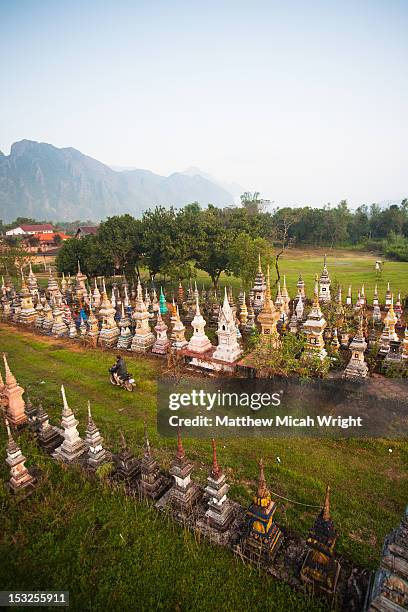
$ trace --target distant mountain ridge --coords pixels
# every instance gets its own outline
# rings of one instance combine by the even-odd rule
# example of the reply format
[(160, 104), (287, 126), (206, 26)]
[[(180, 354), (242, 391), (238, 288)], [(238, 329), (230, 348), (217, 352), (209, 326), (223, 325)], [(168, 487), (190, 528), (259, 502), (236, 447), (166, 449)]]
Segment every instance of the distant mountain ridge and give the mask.
[(157, 205), (180, 207), (196, 200), (204, 206), (210, 203), (221, 206), (234, 204), (233, 195), (218, 184), (200, 175), (191, 176), (177, 172), (165, 177), (146, 170), (137, 169), (117, 171), (73, 148), (58, 148), (52, 145), (28, 140), (23, 140), (13, 144), (9, 156), (0, 153), (0, 219), (9, 222), (18, 216), (63, 221), (91, 218), (96, 221), (117, 214), (129, 213), (139, 217), (143, 211)]

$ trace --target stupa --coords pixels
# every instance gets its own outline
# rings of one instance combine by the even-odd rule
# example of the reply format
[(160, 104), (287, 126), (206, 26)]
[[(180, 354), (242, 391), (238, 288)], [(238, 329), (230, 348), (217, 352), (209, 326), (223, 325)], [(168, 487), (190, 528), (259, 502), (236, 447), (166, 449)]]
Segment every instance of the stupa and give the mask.
[(133, 319), (135, 323), (135, 331), (131, 346), (132, 351), (144, 353), (154, 344), (155, 340), (153, 333), (151, 331), (149, 323), (149, 314), (143, 300), (141, 283), (139, 278), (138, 280), (137, 289), (137, 294), (135, 308), (133, 314)]
[(24, 493), (27, 494), (31, 493), (35, 486), (36, 480), (29, 472), (25, 465), (26, 458), (22, 453), (19, 447), (13, 439), (7, 418), (6, 418), (6, 425), (8, 437), (7, 452), (6, 462), (10, 468), (11, 477), (8, 484), (12, 492), (16, 494)]
[(318, 284), (316, 280), (313, 306), (303, 326), (303, 331), (306, 336), (307, 341), (305, 351), (306, 349), (306, 354), (313, 355), (318, 355), (320, 359), (324, 359), (326, 357), (327, 353), (324, 346), (324, 342), (323, 333), (327, 325), (327, 323), (320, 308), (319, 301)]
[(53, 324), (51, 330), (51, 335), (55, 337), (61, 337), (68, 336), (69, 331), (66, 325), (63, 320), (63, 312), (57, 304), (56, 302), (53, 309)]
[(158, 500), (169, 486), (168, 480), (164, 477), (156, 460), (153, 455), (147, 433), (147, 426), (145, 421), (144, 426), (144, 454), (140, 464), (140, 473), (139, 490), (141, 497), (153, 500)]
[(170, 468), (170, 473), (174, 478), (174, 483), (170, 491), (169, 503), (174, 510), (179, 511), (185, 515), (189, 515), (193, 511), (193, 507), (201, 496), (201, 492), (199, 488), (191, 479), (191, 473), (194, 466), (187, 460), (182, 443), (180, 429), (178, 432), (177, 451)]
[(65, 394), (64, 385), (61, 386), (61, 391), (63, 402), (62, 420), (61, 423), (63, 431), (63, 443), (53, 452), (53, 457), (68, 463), (71, 463), (79, 460), (86, 451), (86, 447), (84, 442), (80, 437), (77, 429), (78, 421), (76, 420), (73, 412), (68, 405)]
[(213, 456), (212, 468), (207, 480), (207, 484), (205, 491), (208, 497), (208, 508), (205, 515), (209, 525), (219, 531), (224, 532), (230, 525), (234, 517), (233, 508), (227, 496), (229, 487), (226, 481), (226, 477), (219, 465), (217, 461), (216, 444), (214, 439), (212, 440)]
[(228, 299), (226, 287), (225, 289), (224, 302), (220, 312), (218, 324), (218, 329), (216, 333), (218, 337), (218, 345), (213, 354), (213, 358), (230, 363), (235, 362), (243, 352), (237, 340), (237, 332), (233, 313)]
[(5, 382), (2, 395), (6, 410), (6, 416), (10, 424), (14, 427), (19, 427), (25, 424), (28, 419), (25, 410), (25, 403), (22, 397), (24, 393), (24, 389), (18, 385), (16, 380), (9, 367), (5, 353), (3, 353), (3, 357), (5, 370)]
[(171, 340), (172, 348), (179, 350), (184, 349), (188, 345), (188, 341), (185, 338), (185, 327), (182, 322), (180, 318), (179, 311), (179, 307), (177, 304), (176, 309), (176, 320), (173, 326), (171, 336)]
[(180, 281), (179, 284), (177, 295), (177, 303), (180, 308), (184, 303), (185, 301), (185, 294), (184, 289)]
[(99, 344), (105, 348), (111, 348), (116, 347), (120, 332), (115, 319), (116, 310), (112, 306), (107, 294), (104, 279), (103, 282), (102, 303), (99, 312), (99, 316), (102, 320), (102, 324), (98, 340)]
[(258, 314), (261, 310), (264, 302), (265, 290), (266, 292), (265, 278), (262, 269), (261, 264), (260, 253), (258, 256), (258, 270), (256, 274), (255, 281), (253, 289), (253, 306), (255, 314)]
[(243, 300), (240, 306), (240, 317), (239, 317), (241, 329), (244, 330), (247, 323), (248, 317), (248, 309), (246, 303), (245, 291), (244, 293), (243, 291)]
[(408, 610), (408, 505), (399, 526), (390, 533), (385, 539), (382, 554), (380, 566), (372, 580), (368, 591), (366, 604), (364, 609), (368, 612), (402, 612)]
[(30, 261), (29, 266), (28, 282), (27, 282), (30, 293), (33, 298), (38, 298), (39, 294), (37, 278), (33, 272), (31, 263)]
[(351, 353), (351, 357), (342, 377), (350, 379), (359, 379), (366, 378), (368, 374), (368, 367), (364, 358), (364, 353), (367, 348), (367, 344), (363, 334), (362, 317), (360, 317), (358, 330), (349, 346)]
[(326, 492), (324, 506), (316, 519), (307, 539), (307, 544), (309, 548), (301, 569), (300, 575), (302, 582), (313, 587), (314, 591), (322, 591), (330, 595), (334, 594), (336, 590), (340, 569), (340, 563), (335, 559), (334, 552), (337, 536), (333, 522), (330, 516), (330, 487), (328, 486)]
[(330, 287), (331, 283), (327, 267), (326, 258), (326, 254), (324, 257), (324, 264), (322, 272), (320, 278), (320, 284), (319, 301), (325, 303), (329, 303), (331, 300)]
[(193, 335), (188, 343), (187, 350), (197, 353), (204, 353), (211, 349), (212, 347), (211, 343), (206, 334), (204, 330), (206, 323), (200, 311), (198, 296), (196, 298), (196, 304), (195, 315), (193, 319), (191, 324), (193, 328)]
[(154, 328), (156, 335), (156, 339), (152, 347), (152, 353), (162, 355), (166, 354), (170, 345), (170, 342), (167, 336), (167, 331), (168, 327), (163, 320), (160, 309), (157, 314), (157, 322)]
[(86, 286), (87, 276), (82, 273), (79, 260), (78, 259), (77, 265), (77, 269), (75, 289), (76, 297), (79, 302), (87, 296), (87, 290)]
[(353, 302), (352, 301), (352, 289), (351, 284), (348, 289), (348, 293), (346, 297), (346, 306), (352, 306)]
[(97, 280), (95, 277), (94, 282), (94, 289), (92, 294), (93, 300), (93, 304), (94, 308), (98, 308), (100, 307), (101, 299), (101, 295), (97, 284)]
[(44, 319), (44, 309), (42, 304), (40, 300), (38, 300), (36, 307), (36, 312), (37, 316), (36, 317), (35, 326), (37, 329), (41, 329), (43, 325)]
[(115, 473), (114, 475), (115, 479), (122, 480), (127, 484), (135, 484), (140, 474), (140, 461), (136, 459), (129, 449), (122, 431), (120, 431), (121, 443), (121, 449), (119, 453), (113, 456), (113, 461), (115, 465)]
[(21, 285), (20, 298), (21, 302), (20, 304), (21, 308), (20, 315), (20, 323), (27, 325), (31, 325), (35, 323), (37, 317), (37, 313), (33, 305), (33, 297), (28, 288), (27, 287), (22, 269), (21, 272)]
[(280, 314), (275, 307), (271, 297), (270, 286), (270, 282), (269, 265), (267, 271), (266, 287), (263, 306), (258, 316), (258, 321), (261, 326), (261, 340), (270, 343), (272, 347), (278, 346), (280, 341), (278, 332), (277, 331), (277, 321), (279, 320)]
[(392, 300), (392, 294), (390, 288), (390, 284), (388, 281), (387, 286), (387, 288), (385, 298), (385, 310), (387, 310), (390, 308)]
[(131, 321), (128, 315), (125, 311), (125, 307), (124, 302), (122, 302), (121, 311), (121, 317), (119, 321), (120, 335), (118, 339), (117, 346), (118, 349), (124, 349), (126, 350), (130, 348), (132, 341), (132, 334), (130, 330)]
[(63, 443), (63, 438), (56, 427), (52, 426), (49, 422), (49, 416), (40, 403), (37, 413), (38, 429), (38, 443), (43, 450), (49, 454), (51, 454)]
[(95, 470), (105, 463), (110, 460), (110, 454), (103, 448), (103, 439), (93, 420), (91, 412), (90, 402), (88, 400), (88, 422), (85, 434), (85, 444), (87, 448), (86, 461), (86, 465), (91, 469)]
[(297, 299), (299, 299), (301, 297), (303, 301), (306, 299), (305, 288), (305, 283), (303, 279), (301, 274), (300, 273), (298, 278), (297, 285)]
[(96, 346), (99, 335), (99, 326), (97, 317), (95, 315), (91, 303), (90, 305), (90, 311), (88, 319), (88, 337), (90, 340), (92, 344)]
[(161, 314), (163, 315), (167, 314), (168, 310), (165, 296), (163, 290), (162, 286), (160, 289), (159, 309)]
[(51, 330), (54, 324), (54, 319), (52, 309), (48, 301), (46, 301), (43, 309), (44, 319), (42, 327), (44, 333), (49, 334), (51, 333)]
[(246, 527), (241, 542), (241, 547), (244, 555), (255, 562), (271, 563), (275, 557), (283, 538), (282, 532), (274, 521), (274, 516), (277, 508), (276, 502), (271, 499), (271, 495), (266, 485), (262, 458), (259, 463), (259, 468), (260, 472), (257, 493), (246, 513)]

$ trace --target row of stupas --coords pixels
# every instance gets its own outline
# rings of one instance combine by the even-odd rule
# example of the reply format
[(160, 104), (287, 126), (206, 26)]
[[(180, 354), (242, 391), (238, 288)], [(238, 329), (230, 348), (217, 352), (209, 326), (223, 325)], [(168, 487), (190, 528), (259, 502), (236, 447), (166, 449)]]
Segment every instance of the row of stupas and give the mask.
[[(121, 432), (121, 450), (113, 456), (104, 446), (104, 440), (92, 416), (89, 401), (87, 423), (84, 439), (80, 435), (78, 429), (79, 423), (67, 401), (65, 390), (61, 385), (62, 403), (62, 415), (60, 427), (50, 425), (48, 417), (41, 405), (36, 411), (30, 404), (26, 420), (31, 429), (36, 432), (40, 446), (56, 460), (69, 464), (78, 464), (86, 469), (94, 471), (106, 463), (113, 462), (112, 481), (123, 481), (129, 489), (136, 490), (140, 497), (156, 502), (158, 508), (169, 507), (180, 521), (195, 514), (197, 505), (205, 505), (205, 523), (217, 532), (226, 533), (237, 518), (237, 504), (228, 498), (229, 487), (225, 474), (218, 462), (216, 444), (212, 441), (212, 464), (205, 487), (198, 485), (193, 478), (194, 464), (188, 458), (183, 446), (180, 429), (178, 431), (176, 451), (168, 472), (161, 470), (154, 456), (145, 425), (143, 455), (140, 459), (134, 457)], [(284, 539), (283, 534), (275, 520), (277, 505), (266, 484), (262, 459), (259, 464), (259, 481), (257, 491), (249, 508), (241, 514), (239, 542), (235, 544), (239, 553), (250, 560), (267, 566), (272, 563)], [(323, 508), (317, 518), (307, 541), (308, 547), (300, 575), (301, 581), (333, 594), (336, 589), (340, 566), (334, 555), (334, 549), (337, 536), (329, 513), (329, 492), (328, 488)], [(10, 488), (14, 493), (31, 492), (37, 482), (25, 465), (26, 459), (13, 437), (9, 424), (6, 418), (8, 437), (6, 461), (10, 468), (11, 477), (9, 483)], [(53, 430), (53, 444), (44, 445), (44, 433)]]
[[(248, 337), (259, 329), (261, 340), (275, 348), (279, 346), (281, 336), (287, 332), (306, 335), (305, 353), (323, 359), (341, 349), (350, 352), (349, 362), (344, 372), (345, 378), (365, 378), (369, 372), (364, 357), (365, 353), (377, 345), (379, 360), (387, 367), (407, 368), (408, 364), (408, 329), (401, 338), (403, 310), (400, 297), (394, 305), (394, 297), (388, 285), (383, 313), (380, 306), (377, 289), (375, 289), (371, 317), (363, 285), (355, 305), (352, 300), (351, 287), (344, 304), (340, 286), (333, 301), (330, 290), (331, 283), (325, 259), (320, 279), (316, 278), (312, 303), (306, 299), (305, 284), (299, 277), (296, 299), (290, 300), (284, 276), (282, 290), (278, 282), (276, 300), (272, 300), (269, 273), (264, 276), (260, 261), (254, 286), (247, 301), (245, 293), (241, 290), (236, 304), (232, 291), (225, 288), (223, 304), (219, 304), (216, 293), (204, 289), (201, 293), (190, 285), (186, 295), (181, 283), (172, 303), (168, 303), (162, 288), (159, 299), (155, 288), (143, 291), (139, 278), (135, 290), (124, 280), (121, 287), (114, 281), (110, 299), (103, 279), (100, 291), (96, 279), (92, 292), (86, 284), (87, 277), (82, 273), (79, 264), (74, 287), (71, 279), (63, 277), (60, 285), (50, 269), (47, 289), (41, 293), (31, 267), (27, 282), (22, 274), (21, 291), (17, 292), (9, 282), (2, 282), (1, 315), (3, 320), (33, 326), (42, 332), (57, 337), (84, 338), (92, 345), (144, 353), (149, 351), (158, 355), (165, 355), (171, 351), (178, 352), (192, 367), (233, 372), (239, 364)], [(216, 325), (217, 346), (212, 345), (205, 331), (207, 321), (210, 326)], [(327, 309), (331, 309), (331, 324), (324, 318)], [(188, 340), (185, 333), (191, 329), (193, 333)], [(353, 327), (358, 331), (350, 333)]]
[[(162, 470), (154, 456), (145, 424), (142, 456), (138, 459), (131, 451), (122, 432), (120, 450), (113, 454), (105, 448), (103, 438), (92, 416), (89, 401), (87, 411), (88, 415), (84, 438), (78, 432), (78, 421), (67, 400), (63, 385), (61, 389), (63, 407), (60, 427), (53, 426), (41, 405), (36, 409), (27, 401), (26, 423), (36, 434), (40, 447), (56, 460), (68, 464), (78, 464), (88, 471), (93, 472), (105, 464), (109, 464), (111, 482), (124, 483), (127, 493), (151, 502), (160, 510), (168, 508), (177, 520), (203, 530), (206, 535), (220, 534), (219, 542), (229, 546), (241, 557), (266, 568), (273, 565), (281, 547), (285, 548), (285, 537), (276, 520), (277, 503), (269, 489), (265, 478), (263, 460), (259, 461), (259, 476), (257, 489), (250, 506), (246, 510), (228, 497), (229, 487), (225, 473), (218, 461), (216, 443), (212, 439), (212, 465), (204, 488), (193, 479), (194, 464), (185, 453), (180, 430), (178, 430), (176, 451), (168, 471)], [(312, 526), (304, 544), (300, 544), (297, 583), (291, 575), (291, 584), (306, 585), (315, 594), (322, 593), (332, 602), (338, 590), (341, 567), (335, 551), (337, 535), (330, 509), (330, 488), (327, 487), (324, 503)], [(365, 598), (365, 609), (371, 612), (403, 611), (408, 605), (408, 507), (400, 525), (386, 538), (380, 567), (370, 582)], [(9, 490), (23, 497), (33, 492), (38, 484), (33, 468), (26, 468), (26, 459), (15, 439), (6, 416), (5, 420), (7, 432), (6, 462), (10, 469)], [(284, 550), (281, 559), (286, 557)]]

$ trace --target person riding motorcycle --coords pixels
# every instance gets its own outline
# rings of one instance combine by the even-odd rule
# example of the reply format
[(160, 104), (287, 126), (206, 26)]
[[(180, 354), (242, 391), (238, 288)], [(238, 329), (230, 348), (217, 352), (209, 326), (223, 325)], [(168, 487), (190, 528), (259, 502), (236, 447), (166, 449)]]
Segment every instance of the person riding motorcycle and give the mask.
[(124, 358), (118, 354), (116, 363), (110, 368), (110, 372), (115, 375), (121, 380), (125, 380), (130, 377), (129, 376), (125, 362)]

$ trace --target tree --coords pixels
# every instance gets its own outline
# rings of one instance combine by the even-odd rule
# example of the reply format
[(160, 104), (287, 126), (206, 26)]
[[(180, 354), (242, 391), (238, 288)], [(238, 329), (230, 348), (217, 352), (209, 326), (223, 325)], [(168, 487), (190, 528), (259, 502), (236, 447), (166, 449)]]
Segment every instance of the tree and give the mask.
[(176, 280), (185, 278), (191, 275), (192, 266), (191, 262), (193, 237), (192, 232), (194, 226), (183, 219), (182, 215), (189, 217), (201, 214), (194, 203), (186, 212), (177, 214), (173, 208), (167, 210), (163, 207), (157, 207), (144, 213), (142, 220), (142, 234), (143, 260), (153, 277), (159, 272)]
[(272, 251), (271, 246), (264, 238), (253, 238), (249, 235), (245, 233), (241, 233), (232, 241), (229, 251), (229, 269), (235, 276), (241, 278), (245, 290), (249, 290), (252, 286), (258, 268), (259, 254), (261, 257), (261, 261), (264, 271), (272, 258)]
[(142, 252), (142, 224), (140, 220), (137, 220), (129, 214), (125, 214), (120, 216), (114, 216), (101, 223), (96, 234), (96, 246), (100, 253), (103, 253), (104, 260), (110, 263), (111, 269), (120, 273), (125, 272), (126, 276), (134, 276), (135, 267), (140, 263)]
[(74, 238), (64, 241), (56, 259), (56, 264), (58, 272), (76, 274), (79, 260), (82, 272), (90, 276), (110, 275), (113, 271), (111, 262), (104, 254), (104, 250), (100, 248), (100, 244), (96, 241), (96, 235), (89, 235), (80, 240)]
[(227, 216), (224, 211), (213, 206), (209, 205), (207, 209), (203, 212), (200, 218), (198, 227), (194, 228), (195, 236), (195, 243), (193, 246), (193, 255), (196, 262), (196, 267), (207, 272), (211, 278), (214, 287), (217, 288), (220, 275), (224, 271), (229, 273), (229, 249), (234, 237), (233, 231), (228, 227)]
[(291, 230), (292, 226), (300, 220), (302, 216), (302, 210), (298, 209), (284, 208), (285, 209), (278, 210), (274, 216), (274, 226), (272, 236), (273, 241), (277, 243), (278, 247), (278, 250), (275, 256), (275, 268), (277, 276), (275, 283), (276, 285), (280, 280), (279, 260), (285, 251), (294, 241), (294, 237), (290, 230)]
[(250, 214), (257, 214), (262, 212), (262, 201), (260, 198), (260, 192), (244, 192), (240, 197), (242, 207)]

